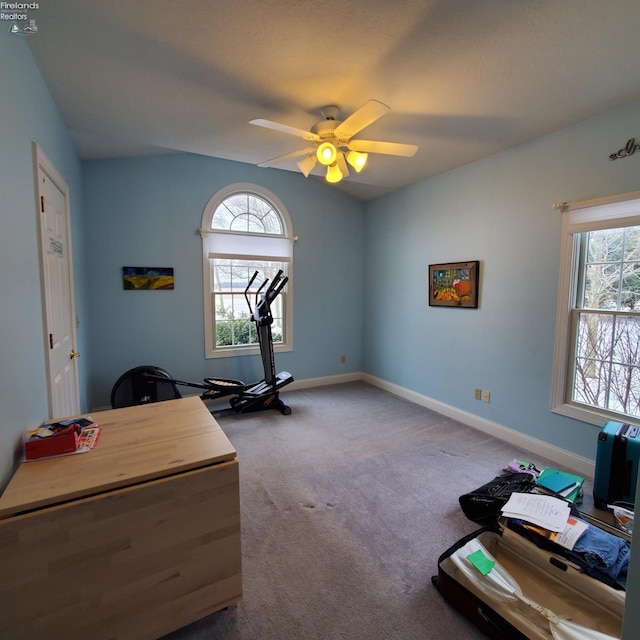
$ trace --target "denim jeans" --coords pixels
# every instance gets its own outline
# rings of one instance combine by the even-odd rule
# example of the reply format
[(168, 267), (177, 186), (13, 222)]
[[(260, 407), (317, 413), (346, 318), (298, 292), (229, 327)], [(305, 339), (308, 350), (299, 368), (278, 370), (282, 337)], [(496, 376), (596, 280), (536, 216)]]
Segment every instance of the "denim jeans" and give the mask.
[(567, 557), (571, 558), (589, 574), (613, 586), (617, 585), (625, 589), (630, 555), (630, 544), (625, 540), (613, 534), (607, 532), (595, 526), (588, 525), (588, 529), (579, 539)]

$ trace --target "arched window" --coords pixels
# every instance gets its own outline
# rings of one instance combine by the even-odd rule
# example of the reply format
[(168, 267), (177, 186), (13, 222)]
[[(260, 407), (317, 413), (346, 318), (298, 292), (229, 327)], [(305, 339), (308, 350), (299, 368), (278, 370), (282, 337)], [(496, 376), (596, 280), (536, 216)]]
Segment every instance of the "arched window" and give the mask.
[(245, 299), (245, 290), (254, 273), (258, 272), (251, 291), (267, 279), (272, 279), (281, 269), (290, 280), (271, 306), (273, 318), (272, 332), (275, 351), (292, 350), (292, 283), (293, 235), (291, 222), (284, 206), (276, 196), (258, 185), (241, 183), (228, 186), (216, 193), (208, 202), (203, 213), (201, 232), (203, 244), (205, 354), (207, 358), (250, 354), (259, 352), (255, 323), (250, 320), (250, 310)]

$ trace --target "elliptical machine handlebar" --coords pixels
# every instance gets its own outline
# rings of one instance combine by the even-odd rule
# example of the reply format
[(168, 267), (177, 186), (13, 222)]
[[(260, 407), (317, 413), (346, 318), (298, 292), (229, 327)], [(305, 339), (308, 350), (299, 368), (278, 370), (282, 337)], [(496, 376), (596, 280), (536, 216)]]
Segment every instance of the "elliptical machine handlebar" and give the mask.
[(283, 271), (280, 269), (269, 286), (265, 294), (269, 304), (278, 296), (282, 289), (286, 284), (288, 280), (288, 277), (284, 275)]
[[(259, 272), (255, 271), (245, 289), (244, 296), (250, 311), (252, 319), (260, 326), (271, 324), (272, 318), (270, 306), (272, 302), (279, 294), (288, 281), (288, 277), (284, 274), (282, 270), (279, 270), (271, 283), (268, 278), (263, 282), (255, 293), (255, 302), (253, 307), (249, 298), (250, 289)], [(266, 285), (266, 291), (262, 292)]]

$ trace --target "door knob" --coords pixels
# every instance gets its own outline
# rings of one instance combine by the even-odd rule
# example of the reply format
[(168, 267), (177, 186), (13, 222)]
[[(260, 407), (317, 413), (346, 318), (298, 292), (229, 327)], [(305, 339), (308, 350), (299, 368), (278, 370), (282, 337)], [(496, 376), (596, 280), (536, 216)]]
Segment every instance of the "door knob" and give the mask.
[(73, 350), (72, 349), (69, 353), (70, 360), (71, 359), (72, 359), (80, 357), (80, 353)]

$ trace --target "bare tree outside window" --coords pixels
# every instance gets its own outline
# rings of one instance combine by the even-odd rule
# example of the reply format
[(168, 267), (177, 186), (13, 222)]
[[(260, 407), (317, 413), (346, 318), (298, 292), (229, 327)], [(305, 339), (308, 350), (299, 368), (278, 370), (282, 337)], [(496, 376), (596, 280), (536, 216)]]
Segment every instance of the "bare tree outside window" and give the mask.
[(572, 399), (577, 402), (634, 417), (640, 417), (640, 226), (591, 231), (581, 236), (580, 284), (574, 313), (575, 339), (575, 351)]

